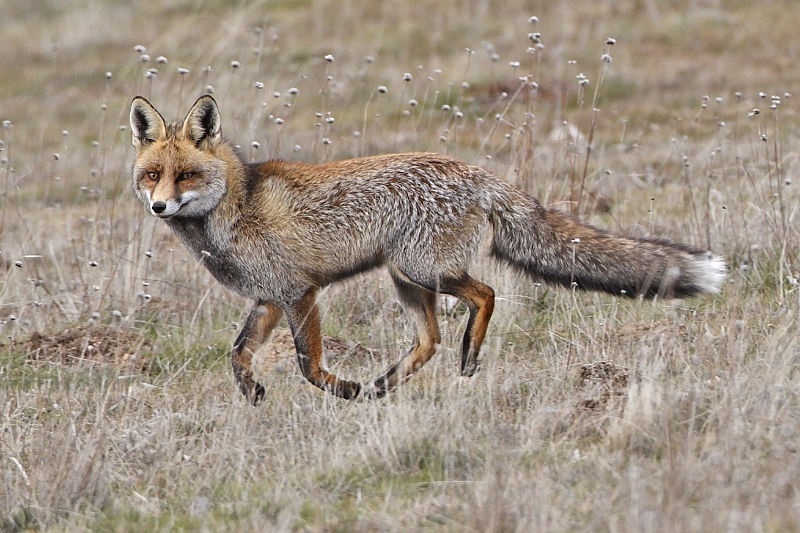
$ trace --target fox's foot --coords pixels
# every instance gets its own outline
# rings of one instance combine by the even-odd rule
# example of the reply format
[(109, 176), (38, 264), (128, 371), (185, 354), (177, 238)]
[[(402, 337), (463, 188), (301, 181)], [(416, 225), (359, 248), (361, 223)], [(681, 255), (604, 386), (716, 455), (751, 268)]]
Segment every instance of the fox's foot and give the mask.
[(239, 386), (242, 393), (253, 406), (257, 406), (265, 397), (265, 388), (260, 383), (250, 380), (251, 383), (239, 382)]
[(360, 383), (342, 380), (339, 380), (333, 384), (329, 384), (323, 389), (337, 397), (348, 400), (356, 400), (362, 398), (362, 387)]
[(471, 377), (480, 370), (480, 361), (475, 357), (466, 357), (462, 359), (461, 370), (461, 375), (465, 377)]

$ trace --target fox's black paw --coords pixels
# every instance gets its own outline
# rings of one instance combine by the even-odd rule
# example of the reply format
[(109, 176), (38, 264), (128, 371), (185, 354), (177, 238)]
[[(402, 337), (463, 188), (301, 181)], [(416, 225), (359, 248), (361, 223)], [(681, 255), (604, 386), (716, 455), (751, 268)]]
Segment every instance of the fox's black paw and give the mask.
[(254, 389), (250, 392), (249, 399), (253, 406), (257, 406), (265, 397), (265, 388), (259, 383), (255, 383)]
[(256, 406), (265, 398), (265, 388), (259, 383), (251, 381), (252, 386), (248, 386), (248, 384), (240, 382), (239, 387), (242, 393), (251, 405)]

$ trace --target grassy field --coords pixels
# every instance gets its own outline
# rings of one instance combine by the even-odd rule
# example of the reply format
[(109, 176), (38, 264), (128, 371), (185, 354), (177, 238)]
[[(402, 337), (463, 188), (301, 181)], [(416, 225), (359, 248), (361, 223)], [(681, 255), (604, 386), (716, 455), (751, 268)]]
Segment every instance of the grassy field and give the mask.
[[(795, 39), (800, 3), (703, 0), (563, 2), (413, 0), (405, 4), (351, 1), (195, 2), (41, 1), (30, 4), (0, 0), (0, 511), (0, 530), (263, 531), (800, 531), (800, 273), (798, 111), (800, 41)], [(720, 295), (681, 301), (630, 301), (537, 285), (481, 258), (472, 271), (497, 290), (497, 307), (483, 351), (483, 370), (472, 379), (457, 378), (458, 344), (466, 322), (464, 308), (441, 299), (442, 345), (438, 355), (410, 381), (383, 401), (353, 404), (324, 395), (301, 378), (285, 322), (257, 357), (257, 374), (267, 390), (265, 403), (253, 409), (236, 390), (227, 353), (250, 304), (220, 287), (157, 219), (145, 213), (130, 191), (128, 172), (133, 158), (127, 116), (131, 97), (144, 94), (170, 119), (182, 118), (195, 97), (211, 91), (221, 106), (223, 131), (251, 158), (320, 161), (393, 151), (436, 150), (485, 167), (544, 201), (593, 224), (628, 234), (671, 237), (725, 255), (731, 273)], [(414, 335), (384, 273), (373, 272), (324, 290), (321, 300), (328, 364), (342, 375), (363, 379), (376, 376), (408, 348)]]

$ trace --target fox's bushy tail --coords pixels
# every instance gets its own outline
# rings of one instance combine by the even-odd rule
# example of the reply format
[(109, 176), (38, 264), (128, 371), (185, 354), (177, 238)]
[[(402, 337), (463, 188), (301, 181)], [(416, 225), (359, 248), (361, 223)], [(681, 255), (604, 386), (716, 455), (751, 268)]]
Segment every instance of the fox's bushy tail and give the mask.
[(723, 259), (708, 252), (664, 239), (642, 239), (621, 236), (584, 224), (557, 211), (545, 208), (534, 199), (510, 188), (502, 187), (495, 195), (491, 217), (494, 232), (492, 255), (536, 279), (584, 290), (593, 290), (631, 297), (644, 296), (686, 297), (705, 292), (718, 292), (725, 278), (727, 269)]

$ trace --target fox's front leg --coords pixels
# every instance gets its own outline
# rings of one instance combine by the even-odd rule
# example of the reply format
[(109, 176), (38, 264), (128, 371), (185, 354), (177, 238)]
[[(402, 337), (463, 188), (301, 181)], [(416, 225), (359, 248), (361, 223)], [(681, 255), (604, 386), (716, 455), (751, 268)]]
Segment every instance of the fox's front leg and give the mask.
[(254, 381), (252, 367), (252, 355), (267, 339), (282, 315), (281, 309), (272, 303), (258, 302), (252, 309), (244, 325), (233, 346), (231, 361), (235, 379), (241, 391), (254, 406), (265, 396), (265, 389), (261, 384)]

